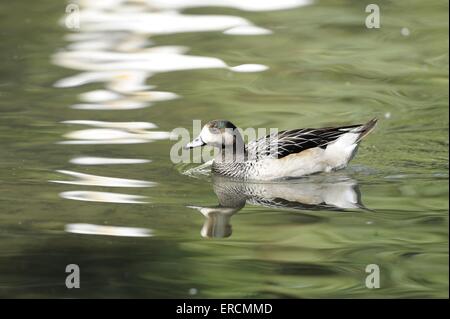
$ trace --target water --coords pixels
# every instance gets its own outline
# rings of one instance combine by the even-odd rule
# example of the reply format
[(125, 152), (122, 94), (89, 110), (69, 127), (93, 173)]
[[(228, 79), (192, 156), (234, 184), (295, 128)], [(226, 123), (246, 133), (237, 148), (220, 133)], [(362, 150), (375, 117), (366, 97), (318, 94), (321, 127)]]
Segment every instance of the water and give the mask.
[[(207, 6), (213, 1), (81, 1), (81, 31), (64, 28), (65, 3), (49, 0), (25, 3), (1, 3), (0, 86), (0, 182), (0, 297), (200, 297), (340, 297), (344, 298), (393, 297), (448, 297), (448, 3), (444, 1), (380, 2), (382, 29), (366, 30), (364, 5), (358, 2), (310, 1), (220, 1), (220, 6)], [(228, 118), (241, 128), (292, 128), (360, 123), (376, 116), (380, 119), (379, 128), (362, 143), (358, 154), (347, 170), (278, 184), (240, 184), (213, 178), (207, 174), (185, 174), (196, 165), (172, 164), (170, 132), (178, 126), (192, 130), (192, 119)], [(67, 264), (78, 264), (81, 269), (81, 289), (66, 289), (65, 284)], [(380, 265), (381, 289), (366, 289), (366, 266), (370, 264)]]

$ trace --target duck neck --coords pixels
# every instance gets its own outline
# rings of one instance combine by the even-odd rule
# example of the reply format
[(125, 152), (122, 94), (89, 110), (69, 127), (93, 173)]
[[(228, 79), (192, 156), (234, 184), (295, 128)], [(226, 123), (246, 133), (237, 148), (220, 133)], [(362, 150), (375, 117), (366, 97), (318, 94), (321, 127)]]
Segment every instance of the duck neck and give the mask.
[(227, 163), (225, 162), (244, 162), (246, 157), (246, 150), (244, 141), (241, 135), (237, 131), (233, 136), (233, 143), (224, 145), (220, 148), (220, 152), (216, 159), (216, 161)]

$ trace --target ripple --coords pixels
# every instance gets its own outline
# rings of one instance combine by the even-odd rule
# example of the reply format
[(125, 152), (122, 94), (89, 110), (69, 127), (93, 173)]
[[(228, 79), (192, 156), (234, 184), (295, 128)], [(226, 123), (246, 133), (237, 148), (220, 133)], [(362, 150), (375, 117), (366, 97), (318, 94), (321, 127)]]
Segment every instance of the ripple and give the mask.
[(142, 201), (148, 197), (144, 196), (125, 194), (108, 192), (90, 191), (68, 191), (66, 192), (62, 192), (59, 194), (62, 198), (74, 200), (93, 202), (102, 202), (117, 203), (140, 204), (145, 204), (149, 202)]
[(94, 91), (86, 92), (79, 95), (80, 99), (80, 100), (88, 102), (103, 102), (108, 101), (115, 100), (122, 97), (123, 96), (119, 94), (108, 90), (96, 90)]
[[(177, 71), (201, 69), (228, 68), (234, 70), (226, 64), (223, 60), (213, 57), (197, 56), (174, 53), (146, 52), (125, 53), (121, 52), (95, 51), (66, 51), (55, 54), (52, 61), (57, 65), (72, 69), (88, 71), (118, 71), (143, 70), (148, 72), (147, 77), (152, 74)], [(94, 76), (90, 73), (88, 78), (84, 77), (82, 81), (72, 77), (68, 79), (57, 82), (56, 86), (66, 86), (76, 83), (88, 83), (90, 77), (94, 82), (104, 80), (109, 81), (111, 77)], [(259, 69), (256, 71), (263, 71), (268, 67)], [(126, 79), (121, 80), (126, 82)]]
[(249, 21), (241, 17), (236, 16), (218, 15), (204, 15), (182, 14), (175, 11), (145, 12), (134, 12), (97, 10), (93, 10), (88, 7), (80, 11), (80, 20), (83, 21), (82, 30), (86, 32), (97, 32), (106, 31), (110, 32), (125, 31), (139, 33), (158, 35), (191, 32), (222, 31), (229, 28), (239, 26), (252, 25)]
[(146, 143), (158, 140), (170, 139), (172, 133), (163, 131), (148, 131), (145, 129), (157, 128), (155, 124), (147, 122), (110, 122), (86, 120), (69, 120), (62, 123), (69, 124), (87, 125), (101, 128), (88, 129), (73, 131), (66, 134), (63, 136), (73, 140), (57, 142), (59, 144), (125, 144)]
[(233, 67), (228, 68), (231, 70), (231, 71), (243, 73), (258, 72), (264, 71), (268, 69), (268, 67), (264, 65), (258, 64), (242, 64), (244, 65), (240, 65)]
[(161, 9), (184, 9), (194, 7), (211, 6), (228, 7), (248, 11), (268, 11), (288, 9), (312, 4), (313, 0), (237, 0), (146, 0), (146, 2)]
[(138, 109), (150, 106), (155, 102), (166, 101), (176, 99), (180, 96), (172, 92), (154, 91), (139, 91), (130, 93), (126, 96), (117, 93), (109, 90), (96, 90), (88, 92), (79, 95), (80, 100), (88, 103), (77, 104), (70, 106), (75, 109), (109, 110)]
[(64, 121), (61, 123), (70, 124), (86, 125), (105, 128), (119, 128), (132, 130), (147, 129), (157, 128), (158, 127), (154, 124), (149, 122), (109, 122), (103, 121), (83, 120), (67, 120), (69, 121)]
[(99, 32), (100, 33), (82, 33), (70, 34), (65, 37), (66, 40), (74, 42), (67, 47), (72, 50), (106, 50), (114, 47), (122, 51), (130, 51), (145, 47), (146, 46), (152, 45), (152, 41), (148, 39), (146, 35), (140, 34), (134, 34), (130, 35), (126, 33), (116, 32), (118, 33), (110, 34), (106, 37), (103, 33)]
[(157, 91), (143, 91), (141, 92), (134, 92), (133, 95), (134, 98), (137, 99), (144, 101), (158, 102), (159, 101), (167, 101), (171, 100), (176, 99), (179, 97), (177, 94), (171, 92)]
[[(171, 92), (151, 91), (154, 87), (146, 83), (147, 79), (158, 73), (202, 69), (227, 69), (234, 72), (261, 72), (268, 69), (266, 65), (250, 64), (230, 66), (224, 61), (215, 57), (186, 55), (189, 48), (181, 46), (153, 46), (150, 36), (192, 32), (201, 32), (220, 31), (229, 35), (267, 35), (273, 32), (268, 29), (256, 26), (243, 17), (231, 15), (185, 14), (178, 12), (188, 7), (209, 6), (223, 6), (252, 11), (260, 11), (284, 9), (301, 6), (310, 3), (306, 0), (252, 1), (237, 1), (169, 1), (141, 1), (131, 4), (123, 0), (104, 1), (101, 6), (88, 1), (81, 1), (80, 19), (83, 23), (79, 32), (67, 35), (65, 39), (71, 42), (65, 49), (53, 54), (52, 59), (54, 64), (70, 69), (83, 71), (82, 73), (59, 80), (53, 86), (69, 88), (96, 82), (105, 82), (105, 89), (91, 91), (80, 94), (79, 98), (81, 102), (74, 104), (70, 108), (82, 110), (129, 110), (146, 108), (157, 102), (172, 100), (178, 98), (177, 94)], [(143, 143), (149, 140), (133, 136), (108, 141), (109, 144)], [(62, 142), (66, 144), (101, 144), (92, 140), (85, 142), (81, 140)]]
[(70, 133), (63, 135), (68, 138), (90, 140), (107, 140), (120, 139), (135, 138), (137, 134), (127, 132), (122, 130), (112, 129), (88, 129), (82, 130), (74, 131)]
[(126, 110), (141, 109), (152, 105), (152, 103), (136, 101), (124, 99), (120, 99), (122, 100), (117, 100), (106, 103), (81, 103), (72, 105), (71, 108), (75, 109), (86, 110)]
[(64, 135), (65, 137), (73, 140), (59, 142), (59, 144), (126, 144), (147, 143), (152, 141), (169, 139), (172, 133), (168, 132), (151, 132), (147, 131), (134, 133), (115, 129), (87, 129), (85, 130), (74, 131)]
[(64, 184), (94, 186), (119, 187), (152, 187), (156, 185), (156, 183), (147, 181), (130, 179), (117, 178), (109, 177), (87, 174), (64, 170), (59, 170), (56, 172), (63, 174), (71, 176), (77, 179), (74, 181), (68, 181), (52, 180), (49, 182)]
[(265, 35), (272, 34), (272, 31), (264, 28), (253, 26), (240, 26), (232, 28), (231, 28), (223, 32), (224, 34), (233, 35)]
[(65, 227), (65, 231), (71, 233), (79, 234), (98, 235), (116, 236), (127, 237), (148, 237), (153, 236), (153, 232), (151, 229), (143, 228), (128, 227), (108, 226), (91, 224), (81, 223), (75, 223), (71, 224), (67, 224)]
[(151, 162), (150, 160), (142, 159), (138, 159), (118, 158), (96, 157), (77, 157), (70, 160), (70, 163), (74, 164), (83, 165), (105, 165), (128, 164), (136, 164), (147, 163)]
[(73, 145), (98, 145), (119, 144), (134, 144), (147, 143), (151, 141), (144, 139), (135, 139), (129, 138), (131, 139), (124, 139), (102, 140), (74, 140), (64, 141), (58, 142), (58, 144)]
[(118, 71), (88, 72), (83, 72), (76, 75), (60, 79), (53, 85), (58, 88), (69, 88), (97, 82), (108, 82), (107, 87), (112, 90), (123, 93), (131, 93), (135, 91), (145, 90), (153, 88), (153, 86), (146, 85), (146, 80), (150, 75), (147, 71), (131, 70), (122, 70)]

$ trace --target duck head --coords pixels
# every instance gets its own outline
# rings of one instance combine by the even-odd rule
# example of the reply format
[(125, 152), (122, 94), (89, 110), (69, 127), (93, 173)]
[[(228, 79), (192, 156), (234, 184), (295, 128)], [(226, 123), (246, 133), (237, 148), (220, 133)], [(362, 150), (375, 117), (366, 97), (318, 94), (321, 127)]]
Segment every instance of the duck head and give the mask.
[(230, 151), (225, 154), (235, 155), (244, 153), (244, 142), (242, 137), (239, 131), (235, 125), (229, 121), (225, 120), (213, 120), (204, 125), (199, 136), (185, 146), (185, 148), (190, 149), (207, 145), (212, 146), (221, 150), (227, 149)]
[(230, 237), (232, 233), (232, 226), (230, 222), (231, 217), (243, 207), (226, 207), (219, 205), (217, 206), (206, 207), (194, 206), (187, 206), (188, 208), (192, 208), (198, 210), (205, 218), (205, 220), (201, 230), (201, 236), (204, 238), (223, 238)]

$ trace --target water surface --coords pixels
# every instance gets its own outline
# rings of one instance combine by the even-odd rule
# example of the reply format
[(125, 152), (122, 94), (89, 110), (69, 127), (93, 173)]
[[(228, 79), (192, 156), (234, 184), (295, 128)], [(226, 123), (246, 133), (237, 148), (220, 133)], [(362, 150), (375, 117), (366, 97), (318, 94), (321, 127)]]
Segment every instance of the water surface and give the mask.
[[(214, 7), (212, 1), (80, 1), (82, 18), (80, 31), (64, 28), (65, 3), (48, 0), (38, 2), (1, 4), (0, 85), (0, 208), (0, 297), (80, 297), (283, 298), (448, 297), (448, 1), (380, 1), (382, 29), (366, 29), (364, 4), (356, 1), (218, 1)], [(380, 118), (378, 129), (364, 141), (348, 170), (283, 183), (246, 185), (183, 173), (194, 165), (173, 164), (169, 158), (171, 130), (180, 126), (192, 130), (192, 119), (228, 118), (241, 128), (292, 128), (352, 124), (366, 121), (373, 117)], [(66, 265), (74, 263), (81, 267), (81, 288), (69, 290), (65, 287)], [(381, 289), (366, 289), (366, 266), (370, 264), (380, 265)]]

